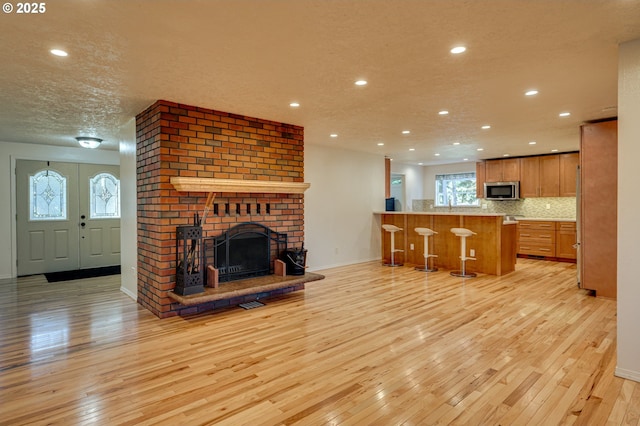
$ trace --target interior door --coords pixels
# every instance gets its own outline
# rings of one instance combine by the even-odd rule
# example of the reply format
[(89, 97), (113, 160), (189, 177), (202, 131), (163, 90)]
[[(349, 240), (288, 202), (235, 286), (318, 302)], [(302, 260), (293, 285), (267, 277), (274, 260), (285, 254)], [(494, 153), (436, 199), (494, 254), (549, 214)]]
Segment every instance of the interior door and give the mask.
[(21, 160), (16, 162), (16, 186), (17, 200), (16, 211), (18, 262), (18, 275), (25, 275), (79, 269), (79, 247), (78, 208), (72, 206), (74, 198), (77, 202), (78, 182), (78, 169), (77, 164)]
[(79, 164), (79, 195), (80, 269), (120, 265), (120, 219), (119, 166), (114, 166), (87, 164)]

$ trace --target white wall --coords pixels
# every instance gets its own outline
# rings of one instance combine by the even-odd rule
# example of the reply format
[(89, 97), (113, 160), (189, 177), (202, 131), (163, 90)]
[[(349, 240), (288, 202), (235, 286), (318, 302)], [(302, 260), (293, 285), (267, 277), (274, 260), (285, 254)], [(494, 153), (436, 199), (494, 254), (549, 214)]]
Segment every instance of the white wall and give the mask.
[(640, 222), (636, 214), (640, 211), (640, 198), (637, 191), (639, 178), (637, 166), (640, 155), (640, 122), (638, 118), (640, 114), (640, 39), (620, 45), (619, 54), (618, 115), (618, 258), (618, 276), (617, 305), (618, 309), (617, 348), (617, 360), (616, 375), (636, 381), (640, 381), (640, 317), (640, 281), (637, 275), (636, 265), (640, 238)]
[(374, 217), (373, 211), (384, 211), (384, 156), (376, 155), (305, 143), (305, 182), (312, 184), (305, 194), (305, 246), (308, 250), (307, 264), (311, 271), (330, 267), (380, 259), (380, 217)]
[(120, 167), (121, 187), (121, 291), (137, 301), (137, 188), (136, 183), (137, 179), (136, 156), (136, 133), (135, 119), (131, 119), (119, 132)]
[(423, 185), (424, 199), (435, 199), (435, 175), (440, 174), (459, 173), (476, 172), (475, 162), (466, 162), (462, 163), (458, 163), (442, 165), (428, 166), (424, 166), (424, 183)]
[(0, 278), (9, 278), (17, 276), (16, 259), (17, 247), (15, 225), (15, 208), (16, 204), (15, 187), (15, 162), (22, 159), (30, 160), (54, 161), (84, 163), (119, 165), (119, 160), (117, 151), (108, 151), (99, 149), (93, 150), (77, 147), (79, 148), (56, 147), (44, 145), (12, 143), (8, 142), (0, 142), (0, 200), (4, 200), (0, 205)]
[(412, 211), (412, 201), (415, 199), (424, 199), (423, 186), (424, 177), (423, 172), (423, 166), (405, 164), (392, 161), (391, 164), (391, 173), (404, 175), (405, 181), (404, 205), (402, 206), (402, 210), (407, 211)]

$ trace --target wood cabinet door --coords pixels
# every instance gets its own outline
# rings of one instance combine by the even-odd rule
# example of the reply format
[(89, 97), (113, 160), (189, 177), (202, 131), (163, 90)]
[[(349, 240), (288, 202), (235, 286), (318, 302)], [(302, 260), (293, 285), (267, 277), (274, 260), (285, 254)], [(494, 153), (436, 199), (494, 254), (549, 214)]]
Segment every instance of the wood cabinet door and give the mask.
[(502, 175), (503, 181), (520, 181), (520, 159), (516, 158), (508, 159), (500, 160), (502, 163)]
[(575, 245), (577, 240), (576, 237), (576, 222), (556, 222), (556, 257), (567, 259), (576, 259), (577, 251)]
[(502, 160), (487, 160), (485, 163), (485, 182), (499, 182), (503, 181), (503, 167)]
[(484, 194), (485, 172), (485, 162), (476, 162), (476, 198), (484, 198)]
[(540, 166), (539, 157), (525, 157), (520, 159), (520, 197), (524, 198), (539, 197), (539, 188)]
[(580, 170), (581, 174), (580, 216), (581, 287), (596, 290), (596, 296), (617, 298), (617, 132), (617, 120), (611, 121), (585, 124), (581, 128)]
[(577, 168), (579, 164), (579, 153), (567, 153), (565, 154), (560, 154), (560, 197), (576, 197), (576, 188)]
[(539, 193), (541, 197), (558, 197), (560, 193), (559, 188), (560, 175), (559, 174), (559, 155), (540, 156), (540, 189)]

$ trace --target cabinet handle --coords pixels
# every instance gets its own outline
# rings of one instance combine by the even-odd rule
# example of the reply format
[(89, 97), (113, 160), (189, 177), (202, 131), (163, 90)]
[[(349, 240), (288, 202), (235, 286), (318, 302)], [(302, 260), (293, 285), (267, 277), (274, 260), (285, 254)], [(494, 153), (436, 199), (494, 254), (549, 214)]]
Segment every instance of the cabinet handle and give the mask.
[(530, 235), (531, 234), (527, 234), (521, 233), (520, 236), (523, 237), (529, 237)]
[(551, 251), (550, 249), (546, 248), (539, 248), (540, 251), (548, 251), (546, 252)]

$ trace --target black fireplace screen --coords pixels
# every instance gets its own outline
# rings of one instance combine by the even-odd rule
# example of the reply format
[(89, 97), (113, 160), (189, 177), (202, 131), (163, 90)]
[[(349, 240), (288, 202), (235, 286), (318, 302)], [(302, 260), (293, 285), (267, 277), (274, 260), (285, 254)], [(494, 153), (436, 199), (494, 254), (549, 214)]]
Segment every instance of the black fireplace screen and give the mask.
[(273, 274), (273, 261), (277, 259), (281, 252), (287, 249), (287, 235), (273, 231), (265, 226), (254, 222), (247, 222), (236, 225), (217, 237), (204, 239), (204, 256), (206, 265), (212, 265), (217, 269), (219, 274), (218, 278), (219, 282), (225, 282), (252, 277)]

